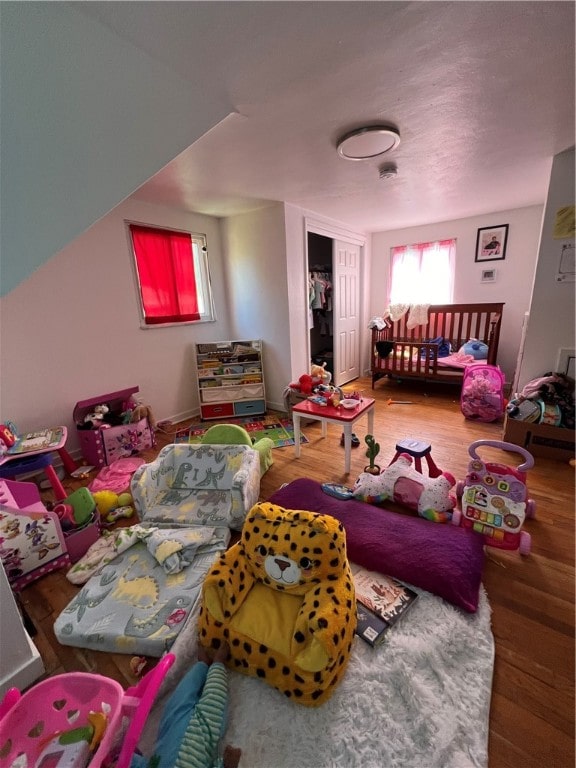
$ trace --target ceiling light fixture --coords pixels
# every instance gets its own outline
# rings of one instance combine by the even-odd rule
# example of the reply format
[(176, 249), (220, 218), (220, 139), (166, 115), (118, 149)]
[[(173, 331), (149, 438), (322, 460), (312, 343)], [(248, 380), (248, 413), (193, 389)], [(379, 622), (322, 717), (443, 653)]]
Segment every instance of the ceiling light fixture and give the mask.
[(355, 129), (342, 136), (337, 143), (338, 154), (345, 159), (354, 160), (364, 160), (373, 158), (392, 150), (398, 146), (400, 142), (399, 132), (391, 126), (373, 125)]

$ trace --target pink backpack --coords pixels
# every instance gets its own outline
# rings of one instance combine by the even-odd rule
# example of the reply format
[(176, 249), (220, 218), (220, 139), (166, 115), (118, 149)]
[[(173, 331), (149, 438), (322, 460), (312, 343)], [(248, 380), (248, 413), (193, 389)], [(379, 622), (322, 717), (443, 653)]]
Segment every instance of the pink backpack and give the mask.
[(499, 367), (487, 364), (474, 364), (466, 367), (463, 380), (460, 404), (463, 415), (467, 418), (487, 422), (492, 422), (501, 418), (504, 414), (505, 407), (504, 398), (504, 388), (505, 378)]

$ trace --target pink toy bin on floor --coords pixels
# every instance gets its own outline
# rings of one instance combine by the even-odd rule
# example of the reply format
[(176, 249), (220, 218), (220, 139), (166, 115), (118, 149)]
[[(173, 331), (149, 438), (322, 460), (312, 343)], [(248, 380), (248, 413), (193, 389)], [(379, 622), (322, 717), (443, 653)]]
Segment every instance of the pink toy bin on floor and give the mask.
[[(107, 677), (83, 672), (71, 672), (49, 678), (31, 688), (23, 695), (16, 689), (9, 689), (0, 705), (0, 768), (43, 765), (55, 768), (99, 768), (106, 764), (106, 758), (113, 757), (119, 750), (119, 755), (114, 764), (116, 768), (128, 768), (147, 717), (163, 679), (175, 660), (174, 654), (167, 654), (138, 684), (125, 691), (119, 683)], [(60, 762), (61, 747), (56, 746), (49, 753), (51, 737), (88, 724), (88, 715), (92, 712), (104, 712), (108, 716), (104, 735), (94, 752), (78, 762)], [(42, 763), (37, 762), (42, 755)]]

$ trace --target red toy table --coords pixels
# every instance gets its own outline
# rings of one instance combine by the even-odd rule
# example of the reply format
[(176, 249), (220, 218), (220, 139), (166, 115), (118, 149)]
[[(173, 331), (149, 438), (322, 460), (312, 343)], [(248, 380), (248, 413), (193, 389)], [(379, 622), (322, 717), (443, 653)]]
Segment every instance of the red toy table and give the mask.
[(342, 427), (344, 435), (345, 459), (345, 474), (350, 473), (351, 453), (352, 427), (365, 413), (368, 417), (368, 433), (373, 434), (374, 414), (374, 408), (375, 400), (371, 398), (362, 398), (355, 409), (349, 410), (342, 407), (324, 406), (319, 405), (310, 400), (305, 400), (292, 407), (292, 414), (294, 427), (295, 453), (296, 458), (300, 456), (300, 417), (321, 421), (322, 427), (322, 436), (326, 438), (327, 430), (327, 423), (333, 423), (338, 424)]

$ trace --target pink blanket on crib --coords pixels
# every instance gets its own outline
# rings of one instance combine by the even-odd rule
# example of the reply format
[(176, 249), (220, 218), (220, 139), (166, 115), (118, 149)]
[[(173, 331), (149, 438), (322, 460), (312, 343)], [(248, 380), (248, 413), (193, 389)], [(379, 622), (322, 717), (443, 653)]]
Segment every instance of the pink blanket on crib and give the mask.
[(484, 364), (488, 361), (485, 359), (480, 360), (476, 359), (471, 355), (457, 352), (442, 358), (438, 358), (437, 362), (438, 366), (442, 366), (464, 368), (473, 364)]

